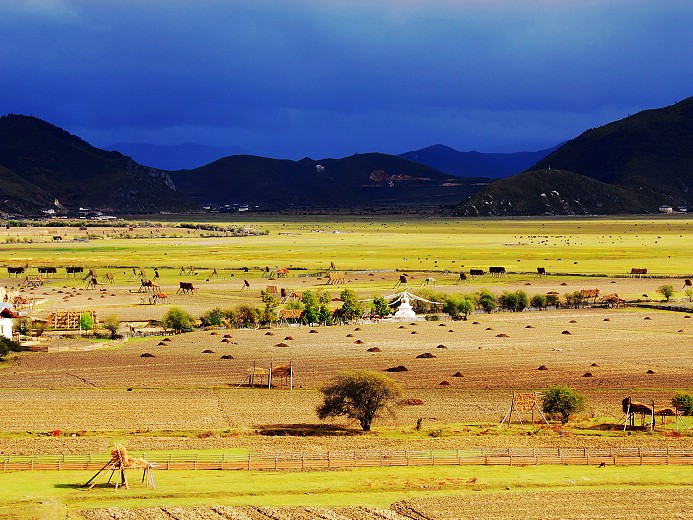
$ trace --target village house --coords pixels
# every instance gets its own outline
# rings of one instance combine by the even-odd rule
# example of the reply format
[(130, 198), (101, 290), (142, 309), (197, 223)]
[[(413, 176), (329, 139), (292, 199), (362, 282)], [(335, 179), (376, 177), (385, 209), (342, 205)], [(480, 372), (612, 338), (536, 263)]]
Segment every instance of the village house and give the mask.
[(0, 335), (8, 339), (12, 339), (14, 320), (21, 318), (6, 304), (0, 304)]

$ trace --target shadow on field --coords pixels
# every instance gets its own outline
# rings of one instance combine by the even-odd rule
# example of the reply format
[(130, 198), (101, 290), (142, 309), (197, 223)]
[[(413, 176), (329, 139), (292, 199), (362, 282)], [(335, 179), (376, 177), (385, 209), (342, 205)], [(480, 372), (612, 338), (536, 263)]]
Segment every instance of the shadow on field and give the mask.
[(301, 437), (322, 436), (352, 436), (362, 434), (361, 430), (354, 429), (341, 426), (321, 424), (273, 424), (271, 425), (261, 425), (257, 427), (257, 433), (261, 435), (270, 436), (297, 436)]

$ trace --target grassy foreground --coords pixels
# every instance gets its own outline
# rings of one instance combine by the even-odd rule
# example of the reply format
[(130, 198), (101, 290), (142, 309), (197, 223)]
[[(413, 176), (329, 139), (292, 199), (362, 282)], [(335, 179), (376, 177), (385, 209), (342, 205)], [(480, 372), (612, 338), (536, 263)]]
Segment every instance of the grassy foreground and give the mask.
[(130, 489), (115, 490), (103, 477), (93, 490), (85, 490), (81, 485), (92, 476), (93, 472), (73, 471), (52, 472), (40, 471), (0, 473), (0, 519), (73, 519), (80, 518), (79, 510), (108, 507), (133, 508), (169, 506), (262, 505), (276, 507), (304, 506), (327, 507), (366, 506), (387, 508), (396, 501), (466, 494), (494, 493), (511, 491), (520, 498), (525, 494), (562, 491), (619, 490), (627, 488), (684, 490), (693, 485), (693, 475), (687, 467), (654, 466), (644, 471), (633, 471), (633, 467), (559, 466), (531, 466), (527, 467), (460, 467), (372, 468), (344, 471), (306, 472), (155, 471), (157, 489), (147, 488), (140, 483), (141, 473), (135, 470), (128, 471)]

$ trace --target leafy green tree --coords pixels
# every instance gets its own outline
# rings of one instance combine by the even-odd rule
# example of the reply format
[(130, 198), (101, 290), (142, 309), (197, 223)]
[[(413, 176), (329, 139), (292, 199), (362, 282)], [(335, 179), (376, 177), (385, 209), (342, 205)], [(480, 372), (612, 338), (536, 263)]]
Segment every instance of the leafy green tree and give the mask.
[(248, 304), (240, 304), (235, 309), (235, 318), (237, 326), (250, 328), (254, 327), (260, 322), (262, 311)]
[(318, 289), (316, 292), (316, 296), (319, 303), (323, 305), (329, 305), (331, 301), (331, 297), (330, 292), (322, 289)]
[(552, 306), (558, 309), (560, 305), (560, 298), (558, 294), (547, 294), (546, 297), (546, 306)]
[(174, 331), (174, 333), (179, 334), (183, 332), (191, 332), (193, 329), (194, 321), (194, 317), (179, 307), (171, 307), (166, 313), (162, 319), (162, 323), (165, 329), (170, 329)]
[(475, 297), (476, 305), (480, 308), (485, 312), (490, 313), (494, 311), (497, 307), (497, 303), (495, 295), (486, 289), (482, 289)]
[(277, 312), (277, 308), (279, 304), (279, 302), (275, 295), (267, 290), (262, 290), (261, 295), (262, 301), (264, 305), (264, 309), (262, 314), (261, 321), (266, 324), (276, 323), (279, 319)]
[(537, 294), (532, 297), (531, 302), (531, 307), (544, 310), (547, 308), (547, 296), (542, 294)]
[(674, 289), (672, 285), (661, 285), (657, 290), (658, 293), (662, 294), (667, 302), (668, 302), (673, 295), (674, 293)]
[(329, 383), (321, 389), (323, 396), (323, 401), (316, 409), (318, 417), (323, 420), (329, 417), (345, 416), (359, 421), (361, 428), (365, 431), (370, 431), (372, 422), (382, 410), (392, 410), (397, 399), (401, 394), (401, 388), (398, 382), (386, 375), (381, 373), (367, 370), (342, 371)]
[(220, 307), (215, 307), (204, 314), (201, 318), (202, 324), (205, 326), (219, 326), (223, 325), (225, 317), (226, 317), (224, 312)]
[(375, 296), (373, 300), (373, 309), (375, 314), (382, 317), (388, 316), (392, 312), (387, 302), (384, 297), (380, 296)]
[(452, 294), (445, 297), (444, 302), (443, 311), (455, 319), (462, 315), (464, 320), (466, 320), (468, 315), (474, 311), (475, 305), (474, 301), (469, 295)]
[(320, 305), (317, 297), (312, 291), (308, 290), (303, 293), (301, 300), (305, 308), (305, 312), (303, 316), (304, 322), (308, 324), (312, 324), (316, 323), (320, 321), (319, 316)]
[(79, 325), (80, 329), (86, 331), (87, 335), (94, 327), (94, 319), (90, 314), (85, 312), (86, 313), (81, 314), (79, 320)]
[(116, 339), (118, 336), (118, 330), (120, 325), (120, 321), (118, 317), (114, 315), (108, 315), (104, 320), (103, 324), (105, 329), (109, 331), (111, 335), (111, 339)]
[(318, 316), (318, 321), (325, 325), (332, 325), (332, 315), (327, 305), (321, 305), (319, 309)]
[(583, 409), (585, 404), (585, 398), (578, 392), (566, 386), (560, 385), (555, 385), (548, 388), (544, 393), (542, 400), (542, 408), (544, 412), (553, 416), (559, 416), (563, 424), (567, 423), (571, 414), (577, 413)]
[(679, 411), (685, 415), (693, 415), (693, 396), (685, 393), (677, 393), (672, 399), (672, 405), (676, 407)]
[(345, 289), (340, 292), (340, 297), (343, 302), (341, 309), (341, 315), (346, 320), (352, 320), (361, 317), (363, 313), (363, 305), (359, 302), (355, 292), (350, 289)]
[(504, 292), (499, 299), (499, 302), (502, 308), (516, 312), (520, 312), (529, 306), (529, 299), (527, 294), (523, 290), (519, 290), (511, 293), (509, 292)]

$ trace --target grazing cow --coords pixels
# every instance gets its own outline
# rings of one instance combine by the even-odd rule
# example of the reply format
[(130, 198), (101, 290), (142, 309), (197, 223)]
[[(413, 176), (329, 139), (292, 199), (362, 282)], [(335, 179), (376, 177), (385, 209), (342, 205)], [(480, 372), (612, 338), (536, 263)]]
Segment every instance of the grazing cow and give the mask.
[(276, 270), (276, 276), (279, 278), (283, 278), (288, 277), (288, 269), (286, 268), (280, 268)]
[(642, 277), (643, 275), (647, 275), (648, 270), (646, 269), (648, 268), (632, 268), (630, 274), (631, 277)]
[(544, 267), (537, 267), (537, 277), (540, 278), (543, 276), (546, 276), (546, 271)]
[(25, 267), (21, 266), (9, 266), (7, 267), (8, 275), (14, 275), (16, 279), (17, 278), (25, 272)]
[(402, 286), (406, 288), (407, 286), (408, 288), (408, 280), (406, 275), (405, 274), (401, 274), (398, 281), (395, 285), (394, 288), (396, 288)]
[(79, 274), (83, 273), (84, 269), (84, 268), (80, 266), (69, 266), (64, 269), (66, 269), (66, 273), (69, 277), (71, 274), (74, 279), (79, 272)]
[(29, 287), (39, 287), (43, 285), (44, 284), (44, 280), (41, 275), (36, 275), (38, 276), (34, 277), (27, 275), (23, 281), (22, 284), (24, 284)]
[(110, 283), (114, 283), (114, 276), (112, 272), (107, 272), (104, 276), (102, 282), (103, 283), (107, 282)]
[(192, 282), (185, 282), (181, 281), (180, 283), (179, 281), (179, 288), (176, 293), (177, 295), (180, 291), (181, 294), (190, 294), (190, 295), (194, 294), (196, 290)]
[(168, 303), (168, 297), (166, 293), (160, 292), (159, 292), (152, 294), (150, 297), (150, 303), (155, 304), (155, 305), (161, 303)]
[(97, 273), (95, 269), (90, 269), (88, 273), (83, 280), (84, 281), (85, 281), (89, 278), (98, 278)]
[(437, 281), (435, 278), (428, 276), (427, 275), (421, 285), (423, 288), (423, 286), (436, 285), (437, 287)]
[(56, 235), (52, 237), (53, 241), (60, 241), (62, 240), (62, 236), (58, 235)]
[(143, 292), (147, 293), (152, 292), (159, 292), (159, 285), (150, 280), (146, 279), (147, 278), (142, 278), (140, 287), (137, 292)]
[(693, 281), (692, 283), (691, 279), (685, 279), (684, 281), (684, 285), (682, 289), (683, 290), (687, 289), (685, 288), (688, 287), (692, 287), (693, 285)]
[(97, 277), (95, 276), (92, 276), (88, 277), (86, 288), (87, 290), (92, 289), (96, 289), (98, 285), (103, 285), (103, 283), (99, 283)]
[(462, 282), (466, 284), (467, 280), (467, 276), (466, 273), (462, 272), (460, 272), (459, 275), (459, 277), (456, 283), (456, 285)]
[(241, 288), (241, 291), (246, 290), (250, 290), (250, 285), (247, 279), (244, 279), (243, 282), (243, 284)]
[(470, 275), (472, 279), (475, 279), (476, 276), (483, 276), (485, 275), (485, 271), (481, 269), (470, 269)]
[(55, 267), (38, 267), (38, 273), (41, 275), (45, 275), (47, 276), (51, 274), (57, 274), (57, 268)]
[(505, 267), (495, 266), (491, 266), (493, 267), (489, 267), (489, 273), (490, 273), (492, 277), (496, 277), (506, 276), (506, 271)]

